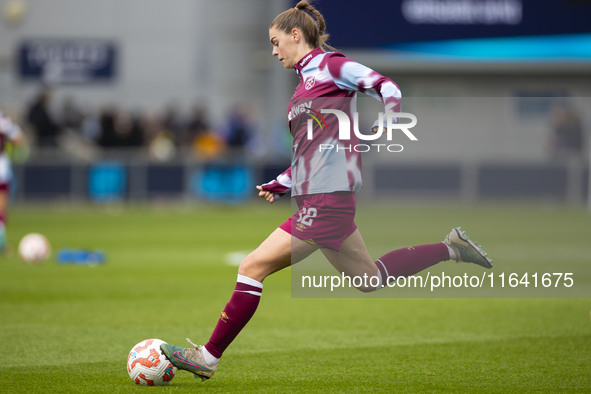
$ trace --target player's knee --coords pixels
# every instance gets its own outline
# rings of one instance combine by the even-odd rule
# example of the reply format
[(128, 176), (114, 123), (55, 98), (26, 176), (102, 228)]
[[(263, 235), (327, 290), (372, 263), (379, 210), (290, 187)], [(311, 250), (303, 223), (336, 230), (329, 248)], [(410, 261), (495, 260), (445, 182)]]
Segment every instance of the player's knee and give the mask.
[(242, 260), (239, 266), (238, 271), (239, 274), (244, 275), (250, 277), (257, 271), (257, 266), (256, 261), (252, 258), (250, 254), (249, 254)]
[(363, 276), (358, 277), (364, 279), (357, 284), (356, 289), (364, 293), (369, 293), (378, 290), (380, 287), (380, 283), (379, 274), (375, 265), (368, 268), (366, 272)]
[(260, 282), (262, 282), (267, 275), (264, 268), (264, 264), (262, 262), (254, 253), (249, 253), (242, 261), (239, 266), (238, 273)]

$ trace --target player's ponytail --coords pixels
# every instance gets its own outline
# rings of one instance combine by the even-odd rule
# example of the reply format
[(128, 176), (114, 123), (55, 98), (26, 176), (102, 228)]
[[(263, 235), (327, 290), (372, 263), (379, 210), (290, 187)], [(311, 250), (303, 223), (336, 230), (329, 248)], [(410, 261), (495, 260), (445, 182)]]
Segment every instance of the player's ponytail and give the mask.
[(316, 9), (306, 0), (302, 0), (293, 8), (287, 10), (278, 15), (273, 21), (270, 26), (288, 33), (294, 28), (300, 29), (306, 41), (314, 47), (318, 47), (325, 51), (335, 49), (327, 44), (329, 36), (326, 32), (326, 23), (324, 18), (320, 12)]
[(315, 47), (319, 47), (325, 50), (325, 47), (330, 47), (326, 43), (329, 37), (328, 33), (325, 33), (326, 29), (326, 23), (324, 18), (322, 14), (305, 0), (302, 0), (297, 4), (295, 8), (299, 10), (307, 12), (312, 15), (315, 20), (316, 20), (317, 28), (313, 43)]

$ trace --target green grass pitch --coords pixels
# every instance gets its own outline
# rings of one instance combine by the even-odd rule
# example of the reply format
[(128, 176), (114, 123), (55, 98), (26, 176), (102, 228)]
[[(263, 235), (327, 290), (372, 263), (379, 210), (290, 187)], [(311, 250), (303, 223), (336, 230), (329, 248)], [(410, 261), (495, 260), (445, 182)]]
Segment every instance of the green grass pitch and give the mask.
[[(108, 254), (107, 264), (94, 267), (57, 264), (54, 259), (37, 266), (23, 264), (15, 255), (0, 259), (0, 340), (2, 351), (0, 392), (109, 392), (499, 392), (591, 392), (591, 303), (589, 298), (442, 298), (438, 299), (372, 298), (329, 299), (292, 298), (289, 269), (267, 279), (258, 311), (251, 322), (228, 349), (214, 378), (203, 383), (181, 370), (167, 388), (138, 387), (127, 377), (126, 358), (131, 346), (145, 338), (159, 338), (176, 345), (185, 345), (185, 336), (200, 344), (206, 341), (235, 284), (236, 267), (226, 264), (228, 253), (251, 250), (290, 213), (288, 203), (271, 206), (257, 201), (238, 207), (200, 205), (117, 207), (16, 206), (11, 210), (8, 236), (14, 250), (18, 239), (28, 232), (41, 232), (50, 239), (54, 252), (64, 247), (102, 249)], [(531, 205), (478, 205), (472, 206), (391, 204), (392, 207), (358, 212), (358, 224), (373, 256), (398, 247), (441, 240), (452, 226), (463, 225), (493, 256), (496, 271), (509, 270), (511, 265), (553, 264), (559, 270), (563, 260), (591, 266), (591, 215), (581, 209)], [(575, 279), (579, 285), (591, 282), (589, 275), (581, 274)]]

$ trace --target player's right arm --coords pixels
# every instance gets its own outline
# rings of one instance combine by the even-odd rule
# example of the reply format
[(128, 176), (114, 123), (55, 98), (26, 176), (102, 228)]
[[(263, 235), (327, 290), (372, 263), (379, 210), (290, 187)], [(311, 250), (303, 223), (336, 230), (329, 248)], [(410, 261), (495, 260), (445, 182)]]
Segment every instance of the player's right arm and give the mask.
[(291, 166), (287, 170), (280, 174), (277, 178), (270, 182), (260, 185), (255, 186), (259, 191), (258, 196), (266, 200), (270, 203), (272, 203), (282, 196), (291, 189)]

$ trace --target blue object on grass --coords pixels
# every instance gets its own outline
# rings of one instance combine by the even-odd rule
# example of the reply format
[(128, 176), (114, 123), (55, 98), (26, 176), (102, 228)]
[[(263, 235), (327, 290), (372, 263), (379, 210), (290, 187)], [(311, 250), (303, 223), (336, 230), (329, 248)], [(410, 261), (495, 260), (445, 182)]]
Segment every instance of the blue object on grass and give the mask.
[(106, 257), (104, 252), (100, 250), (71, 249), (61, 249), (56, 255), (57, 262), (61, 264), (93, 265), (105, 263)]

